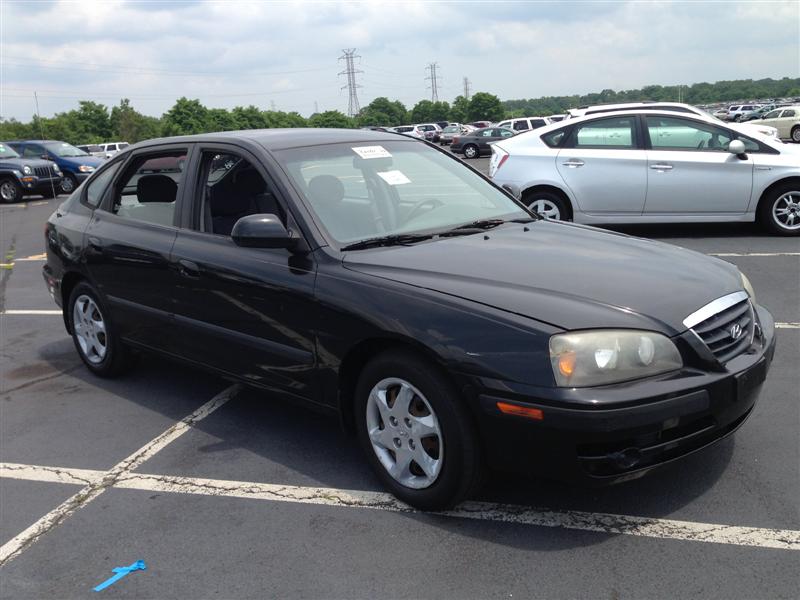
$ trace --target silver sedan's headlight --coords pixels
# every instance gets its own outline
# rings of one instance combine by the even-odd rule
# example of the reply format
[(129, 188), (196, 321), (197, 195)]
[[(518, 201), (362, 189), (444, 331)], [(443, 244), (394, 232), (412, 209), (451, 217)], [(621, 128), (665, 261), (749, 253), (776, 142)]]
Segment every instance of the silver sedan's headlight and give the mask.
[(743, 287), (749, 296), (752, 303), (756, 305), (756, 297), (754, 289), (750, 281), (744, 274), (740, 272), (741, 279)]
[(26, 165), (24, 165), (22, 169), (24, 174), (26, 175), (30, 175), (34, 172), (33, 171), (30, 166)]
[(621, 382), (655, 375), (680, 368), (683, 364), (680, 354), (672, 341), (665, 336), (654, 332), (634, 330), (598, 330), (558, 334), (551, 337), (549, 345), (551, 363), (557, 385), (561, 387), (587, 387)]

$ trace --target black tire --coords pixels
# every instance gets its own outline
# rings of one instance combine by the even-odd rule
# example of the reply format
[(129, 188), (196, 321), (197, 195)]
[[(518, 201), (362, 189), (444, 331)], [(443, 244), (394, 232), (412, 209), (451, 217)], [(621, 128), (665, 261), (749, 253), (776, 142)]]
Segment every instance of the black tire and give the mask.
[(10, 204), (18, 202), (22, 200), (24, 192), (22, 187), (13, 177), (0, 178), (0, 202)]
[[(97, 293), (92, 286), (85, 282), (77, 283), (71, 293), (67, 306), (67, 317), (74, 344), (79, 355), (89, 370), (96, 375), (109, 378), (117, 376), (126, 370), (132, 363), (132, 357), (129, 348), (124, 345), (118, 336), (108, 311)], [(99, 314), (100, 319), (105, 326), (105, 332), (95, 330), (85, 335), (93, 335), (105, 348), (104, 356), (99, 357), (97, 353), (91, 351), (87, 352), (82, 345), (76, 328), (75, 315), (75, 306), (77, 302), (85, 303), (86, 297), (92, 301), (97, 310), (95, 314)]]
[(800, 143), (800, 126), (795, 126), (791, 131), (791, 137), (792, 141), (796, 143)]
[(467, 144), (463, 149), (464, 157), (470, 159), (475, 158), (479, 158), (480, 154), (480, 151), (477, 145), (471, 144)]
[(67, 194), (70, 194), (75, 191), (79, 185), (74, 175), (68, 173), (64, 175), (61, 184), (61, 191)]
[[(800, 236), (800, 185), (796, 184), (786, 184), (773, 189), (761, 199), (758, 209), (758, 220), (760, 225), (767, 231), (775, 235), (788, 236)], [(794, 205), (794, 219), (793, 223), (798, 225), (796, 229), (791, 229), (786, 225), (779, 222), (774, 210), (777, 202), (781, 201), (787, 209), (792, 210), (789, 204), (782, 201), (786, 194), (791, 194), (792, 201)]]
[[(555, 220), (561, 220), (568, 221), (572, 219), (570, 208), (561, 196), (551, 191), (542, 190), (532, 192), (523, 196), (523, 201), (532, 212), (536, 212)], [(558, 212), (557, 216), (553, 216), (552, 213), (548, 215), (544, 215), (536, 205), (541, 203), (550, 205)]]
[[(435, 367), (410, 352), (402, 351), (389, 351), (379, 355), (365, 366), (358, 381), (354, 402), (357, 435), (368, 462), (382, 483), (400, 500), (419, 509), (429, 511), (445, 510), (455, 505), (477, 488), (482, 471), (482, 466), (476, 432), (466, 407), (445, 376)], [(442, 439), (442, 465), (432, 484), (421, 489), (404, 486), (392, 476), (379, 460), (369, 435), (367, 413), (369, 396), (374, 387), (388, 378), (399, 378), (409, 383), (419, 391), (430, 406), (440, 427)], [(404, 425), (396, 422), (398, 429)], [(406, 438), (407, 445), (414, 447)]]

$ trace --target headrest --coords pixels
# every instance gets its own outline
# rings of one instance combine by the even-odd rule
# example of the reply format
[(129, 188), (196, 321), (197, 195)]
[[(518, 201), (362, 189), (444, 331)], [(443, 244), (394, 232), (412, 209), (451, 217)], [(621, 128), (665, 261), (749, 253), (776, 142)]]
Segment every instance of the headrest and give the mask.
[(308, 192), (312, 203), (326, 204), (339, 202), (343, 200), (345, 192), (343, 184), (338, 178), (332, 175), (317, 175), (310, 180), (308, 184)]
[(167, 176), (162, 174), (153, 174), (140, 177), (137, 183), (137, 198), (140, 203), (173, 203), (176, 199), (177, 189), (177, 185), (174, 180)]
[(236, 172), (233, 183), (237, 193), (246, 196), (253, 196), (264, 192), (266, 188), (264, 180), (258, 172), (252, 168)]

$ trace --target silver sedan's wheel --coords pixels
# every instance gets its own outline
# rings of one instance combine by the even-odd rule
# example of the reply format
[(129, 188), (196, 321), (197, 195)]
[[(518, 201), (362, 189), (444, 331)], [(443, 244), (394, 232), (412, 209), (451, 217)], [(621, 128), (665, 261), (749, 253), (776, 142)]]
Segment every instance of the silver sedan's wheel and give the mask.
[(472, 159), (477, 157), (479, 152), (477, 147), (473, 145), (467, 145), (464, 149), (464, 154), (466, 158)]
[(542, 198), (538, 198), (530, 202), (529, 206), (532, 211), (544, 217), (555, 220), (560, 220), (562, 217), (560, 209), (555, 203), (548, 199)]
[(772, 218), (777, 226), (788, 231), (795, 231), (800, 230), (800, 190), (785, 192), (777, 198), (772, 206)]
[(403, 486), (413, 489), (424, 489), (435, 483), (442, 467), (444, 456), (443, 436), (439, 422), (430, 404), (421, 392), (405, 380), (398, 378), (386, 378), (378, 382), (372, 389), (368, 397), (366, 408), (367, 430), (372, 447), (380, 463), (391, 477)]
[(93, 364), (100, 364), (104, 359), (108, 349), (108, 341), (106, 331), (106, 323), (100, 310), (94, 300), (87, 295), (81, 295), (75, 300), (73, 311), (73, 327), (80, 349), (88, 361)]

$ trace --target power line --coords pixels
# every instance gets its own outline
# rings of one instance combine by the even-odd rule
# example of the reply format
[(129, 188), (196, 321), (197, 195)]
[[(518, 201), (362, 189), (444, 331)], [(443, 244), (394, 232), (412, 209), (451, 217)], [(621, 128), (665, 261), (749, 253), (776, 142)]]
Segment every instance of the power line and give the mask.
[(351, 118), (357, 116), (360, 110), (357, 94), (357, 88), (362, 87), (356, 83), (355, 75), (358, 73), (363, 73), (363, 71), (355, 69), (353, 59), (362, 57), (355, 55), (356, 49), (354, 48), (341, 50), (345, 54), (338, 59), (345, 60), (346, 69), (338, 74), (347, 76), (347, 85), (342, 87), (341, 89), (347, 88), (349, 96), (348, 103), (348, 114)]
[(434, 62), (429, 64), (426, 68), (430, 73), (430, 75), (424, 79), (432, 81), (429, 89), (431, 89), (431, 102), (438, 102), (438, 78), (437, 73), (438, 63)]

